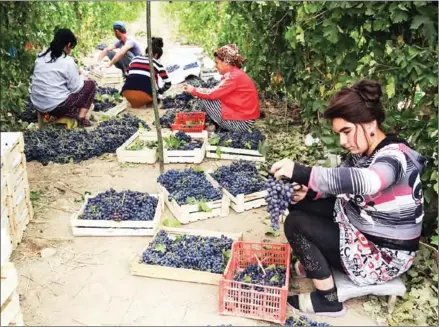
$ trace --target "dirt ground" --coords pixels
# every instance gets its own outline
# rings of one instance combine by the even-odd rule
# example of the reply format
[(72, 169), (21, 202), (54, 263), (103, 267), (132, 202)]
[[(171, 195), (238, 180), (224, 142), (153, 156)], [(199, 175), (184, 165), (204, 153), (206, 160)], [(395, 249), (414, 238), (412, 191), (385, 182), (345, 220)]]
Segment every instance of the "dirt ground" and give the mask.
[[(216, 286), (131, 276), (129, 269), (130, 260), (150, 242), (150, 237), (72, 237), (69, 222), (71, 215), (79, 209), (81, 196), (85, 191), (94, 192), (103, 191), (112, 187), (118, 190), (128, 189), (156, 193), (155, 181), (159, 174), (158, 165), (143, 165), (119, 164), (114, 153), (77, 164), (51, 164), (44, 166), (34, 161), (27, 164), (31, 191), (41, 193), (41, 198), (34, 203), (35, 218), (28, 226), (23, 240), (12, 257), (18, 268), (20, 276), (19, 291), (25, 325), (101, 325), (217, 325), (221, 324), (244, 325), (270, 325), (264, 322), (218, 314), (218, 291)], [(266, 216), (264, 209), (257, 209), (237, 215), (232, 209), (229, 217), (212, 219), (187, 225), (187, 228), (203, 229), (226, 232), (244, 232), (244, 240), (267, 241), (284, 241), (264, 236), (268, 226), (263, 222)], [(345, 317), (337, 319), (318, 319), (338, 326), (370, 326), (376, 323), (362, 312), (361, 300), (347, 301), (348, 312)], [(169, 21), (160, 16), (158, 9), (159, 3), (153, 2), (153, 34), (163, 36), (165, 44), (165, 54), (178, 44), (172, 37), (172, 29)], [(140, 19), (129, 26), (129, 33), (145, 30), (145, 19), (143, 14)], [(153, 118), (152, 110), (128, 110), (151, 123)], [(41, 258), (40, 250), (49, 247), (56, 248), (56, 254), (46, 259)], [(201, 166), (206, 168), (227, 162), (205, 160)], [(167, 165), (166, 169), (183, 168), (188, 165)], [(162, 218), (173, 217), (167, 209)], [(142, 45), (146, 45), (146, 38), (138, 37)], [(65, 183), (64, 190), (59, 190), (59, 182)], [(166, 54), (162, 61), (166, 64)]]

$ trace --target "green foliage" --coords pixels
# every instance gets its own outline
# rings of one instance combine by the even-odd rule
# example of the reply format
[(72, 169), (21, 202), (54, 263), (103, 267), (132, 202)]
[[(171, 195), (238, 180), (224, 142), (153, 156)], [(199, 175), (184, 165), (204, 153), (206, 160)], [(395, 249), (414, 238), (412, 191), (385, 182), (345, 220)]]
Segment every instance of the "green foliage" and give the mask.
[(78, 58), (87, 53), (97, 45), (105, 35), (109, 36), (112, 32), (111, 25), (116, 20), (130, 21), (138, 17), (139, 10), (144, 8), (145, 2), (78, 2), (58, 1), (54, 2), (20, 1), (16, 2), (8, 1), (0, 3), (0, 29), (2, 36), (0, 40), (0, 51), (1, 87), (0, 96), (1, 102), (0, 117), (1, 131), (7, 131), (20, 129), (21, 125), (16, 116), (24, 109), (24, 101), (27, 97), (31, 74), (37, 53), (48, 47), (56, 28), (70, 28), (79, 38), (78, 44), (72, 54)]
[(403, 275), (403, 280), (407, 288), (407, 291), (403, 298), (397, 301), (394, 311), (390, 316), (386, 314), (387, 303), (385, 298), (372, 296), (364, 304), (364, 308), (366, 312), (384, 320), (378, 322), (386, 322), (391, 326), (437, 326), (438, 320), (438, 314), (437, 310), (438, 304), (438, 290), (437, 286), (438, 280), (438, 271), (437, 258), (433, 258), (437, 255), (437, 250), (433, 250), (425, 246), (421, 246), (411, 268), (407, 273)]
[(297, 1), (281, 2), (247, 1), (242, 2), (229, 2), (221, 6), (216, 2), (203, 2), (196, 5), (183, 2), (173, 2), (167, 6), (167, 12), (171, 12), (175, 18), (180, 20), (180, 31), (191, 41), (198, 43), (208, 50), (227, 43), (237, 43), (246, 59), (245, 69), (258, 85), (260, 91), (284, 94), (287, 103), (297, 103), (300, 107), (302, 135), (309, 131), (323, 141), (329, 151), (338, 152), (338, 140), (322, 116), (329, 98), (346, 85), (350, 85), (363, 78), (376, 79), (383, 87), (383, 103), (387, 112), (387, 119), (384, 127), (386, 131), (398, 133), (409, 140), (411, 144), (429, 160), (423, 179), (426, 208), (426, 235), (434, 231), (432, 223), (437, 217), (437, 161), (438, 50), (437, 38), (438, 18), (438, 2), (363, 2), (351, 1), (301, 2)]

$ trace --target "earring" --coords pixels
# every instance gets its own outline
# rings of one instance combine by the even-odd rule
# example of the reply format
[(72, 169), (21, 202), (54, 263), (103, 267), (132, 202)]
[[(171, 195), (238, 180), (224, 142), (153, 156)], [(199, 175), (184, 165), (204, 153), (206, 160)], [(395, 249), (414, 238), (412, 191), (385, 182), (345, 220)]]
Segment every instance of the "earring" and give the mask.
[(375, 136), (375, 134), (376, 133), (372, 132), (370, 134), (371, 137)]

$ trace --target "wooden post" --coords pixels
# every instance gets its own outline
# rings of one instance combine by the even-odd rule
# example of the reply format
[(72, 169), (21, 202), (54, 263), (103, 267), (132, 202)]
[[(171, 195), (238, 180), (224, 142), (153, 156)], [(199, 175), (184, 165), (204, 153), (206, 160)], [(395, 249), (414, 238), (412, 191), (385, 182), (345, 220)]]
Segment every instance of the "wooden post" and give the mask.
[(163, 174), (164, 172), (164, 162), (163, 145), (163, 141), (161, 131), (160, 119), (158, 110), (157, 97), (156, 85), (155, 76), (155, 71), (153, 63), (152, 45), (151, 26), (151, 1), (146, 1), (146, 10), (147, 32), (148, 54), (150, 71), (151, 85), (153, 101), (153, 105), (155, 118), (156, 132), (157, 130), (158, 148), (159, 161), (160, 173)]
[(43, 114), (37, 110), (36, 113), (37, 111), (38, 124), (38, 128), (41, 129), (42, 129), (42, 128), (44, 125), (44, 121)]

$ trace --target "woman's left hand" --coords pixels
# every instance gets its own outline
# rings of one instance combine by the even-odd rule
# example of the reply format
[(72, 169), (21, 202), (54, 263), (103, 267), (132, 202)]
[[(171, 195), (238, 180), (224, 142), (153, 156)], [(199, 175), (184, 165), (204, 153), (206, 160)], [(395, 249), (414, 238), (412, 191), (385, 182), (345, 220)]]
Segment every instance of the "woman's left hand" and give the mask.
[(195, 88), (192, 85), (188, 84), (184, 84), (183, 87), (183, 91), (188, 93), (192, 93)]
[(294, 167), (294, 163), (295, 162), (290, 159), (282, 159), (282, 160), (273, 164), (271, 169), (271, 173), (273, 173), (276, 178), (279, 179), (283, 176), (284, 176), (290, 179), (292, 178)]

